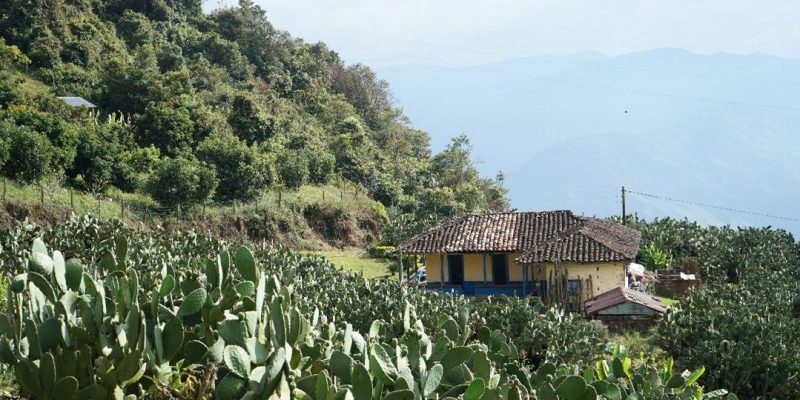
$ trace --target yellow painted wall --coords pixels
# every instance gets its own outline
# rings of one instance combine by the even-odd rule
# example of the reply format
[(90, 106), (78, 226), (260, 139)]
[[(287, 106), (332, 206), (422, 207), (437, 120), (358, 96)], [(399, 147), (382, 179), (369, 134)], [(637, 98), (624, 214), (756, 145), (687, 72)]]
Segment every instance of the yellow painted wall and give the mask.
[[(467, 253), (462, 255), (464, 256), (464, 279), (467, 281), (483, 281), (483, 258), (482, 254), (474, 253)], [(426, 256), (426, 278), (428, 282), (440, 282), (441, 269), (440, 267), (441, 253), (429, 253), (424, 255)], [(444, 254), (444, 280), (446, 283), (449, 278), (449, 272), (447, 262), (447, 254)], [(490, 275), (488, 267), (491, 262), (487, 257), (487, 270)]]
[[(441, 272), (440, 263), (441, 258), (439, 253), (429, 253), (425, 254), (426, 258), (426, 278), (427, 282), (439, 282), (443, 280), (440, 277), (440, 270)], [(448, 274), (447, 265), (446, 254), (444, 260), (444, 281), (447, 281)]]
[[(569, 263), (561, 263), (560, 268), (567, 271), (567, 278), (571, 280), (575, 279), (579, 279), (583, 282), (591, 277), (592, 285), (592, 293), (585, 296), (587, 298), (595, 296), (617, 287), (624, 286), (625, 282), (624, 262), (613, 262), (611, 263), (593, 263), (589, 264)], [(537, 279), (548, 280), (551, 271), (556, 267), (552, 264), (541, 264)]]
[(523, 281), (524, 277), (523, 266), (515, 261), (515, 259), (522, 255), (519, 253), (514, 253), (509, 256), (508, 261), (508, 272), (510, 281)]
[[(464, 273), (466, 281), (483, 281), (484, 276), (483, 273), (483, 255), (475, 253), (464, 254)], [(487, 258), (487, 275), (488, 273), (488, 265), (490, 262)]]

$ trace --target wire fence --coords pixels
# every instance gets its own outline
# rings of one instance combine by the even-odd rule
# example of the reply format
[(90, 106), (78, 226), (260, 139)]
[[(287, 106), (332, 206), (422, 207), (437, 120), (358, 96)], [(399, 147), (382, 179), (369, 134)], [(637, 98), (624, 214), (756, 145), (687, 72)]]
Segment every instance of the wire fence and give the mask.
[(173, 219), (202, 220), (229, 217), (242, 217), (255, 214), (279, 213), (290, 212), (301, 213), (308, 205), (331, 206), (339, 206), (347, 202), (355, 202), (368, 201), (367, 191), (363, 187), (341, 184), (330, 186), (303, 188), (296, 190), (275, 189), (263, 193), (252, 200), (246, 202), (236, 201), (224, 204), (210, 201), (206, 203), (187, 206), (166, 207), (158, 204), (149, 198), (129, 193), (117, 192), (105, 194), (96, 193), (90, 194), (80, 192), (70, 187), (55, 183), (32, 185), (22, 185), (2, 178), (2, 201), (19, 200), (26, 202), (67, 208), (79, 214), (93, 214), (105, 218), (136, 219), (153, 223), (158, 220)]

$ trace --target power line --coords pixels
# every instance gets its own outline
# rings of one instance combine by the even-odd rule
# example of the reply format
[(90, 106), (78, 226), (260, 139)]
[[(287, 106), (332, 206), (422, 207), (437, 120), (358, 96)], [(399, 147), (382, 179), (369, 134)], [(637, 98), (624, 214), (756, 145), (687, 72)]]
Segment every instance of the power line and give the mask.
[(626, 193), (634, 194), (647, 197), (663, 200), (698, 206), (708, 208), (712, 208), (727, 211), (758, 216), (791, 221), (800, 222), (800, 218), (787, 217), (751, 211), (716, 205), (684, 200), (663, 196), (629, 190), (625, 189)]

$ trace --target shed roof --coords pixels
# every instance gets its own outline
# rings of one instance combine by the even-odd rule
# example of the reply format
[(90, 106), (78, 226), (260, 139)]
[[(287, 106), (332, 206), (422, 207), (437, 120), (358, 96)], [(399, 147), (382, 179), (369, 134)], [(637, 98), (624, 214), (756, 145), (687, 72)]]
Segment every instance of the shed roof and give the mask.
[(622, 287), (617, 287), (601, 294), (587, 301), (584, 305), (584, 313), (588, 316), (593, 315), (603, 310), (628, 302), (635, 303), (653, 310), (659, 313), (664, 313), (666, 309), (662, 303), (656, 298), (647, 294)]
[(57, 97), (58, 99), (63, 101), (67, 104), (74, 107), (78, 107), (97, 108), (94, 104), (81, 97), (61, 96), (63, 97)]
[(640, 232), (610, 221), (574, 215), (570, 210), (536, 212), (509, 212), (482, 214), (471, 214), (446, 223), (422, 233), (396, 247), (395, 253), (406, 254), (449, 252), (477, 253), (482, 252), (523, 252), (517, 261), (521, 263), (533, 263), (570, 261), (582, 263), (631, 260), (635, 258), (639, 246)]

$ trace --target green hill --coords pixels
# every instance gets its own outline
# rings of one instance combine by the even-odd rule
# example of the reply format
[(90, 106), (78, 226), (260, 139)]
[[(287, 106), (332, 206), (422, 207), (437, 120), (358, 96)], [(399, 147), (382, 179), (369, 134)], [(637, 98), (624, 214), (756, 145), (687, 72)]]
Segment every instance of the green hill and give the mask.
[[(365, 65), (349, 65), (323, 43), (309, 44), (271, 26), (263, 9), (246, 0), (238, 6), (203, 14), (200, 0), (9, 0), (0, 4), (0, 153), (3, 176), (17, 182), (65, 186), (104, 197), (121, 193), (177, 215), (205, 215), (205, 210), (221, 210), (223, 215), (241, 205), (264, 203), (281, 192), (304, 198), (303, 193), (319, 193), (326, 186), (363, 194), (376, 203), (360, 207), (375, 211), (366, 217), (376, 229), (360, 227), (353, 241), (380, 240), (391, 244), (436, 221), (467, 213), (507, 208), (505, 190), (495, 179), (481, 178), (471, 160), (469, 140), (459, 136), (442, 153), (432, 154), (427, 133), (410, 128), (402, 111), (393, 104), (388, 86)], [(304, 219), (298, 226), (315, 227), (307, 206), (311, 200), (277, 213), (280, 217)], [(80, 96), (98, 106), (92, 112), (67, 106), (56, 96)], [(348, 212), (332, 212), (330, 218), (342, 218)], [(346, 203), (336, 207), (352, 212)]]

